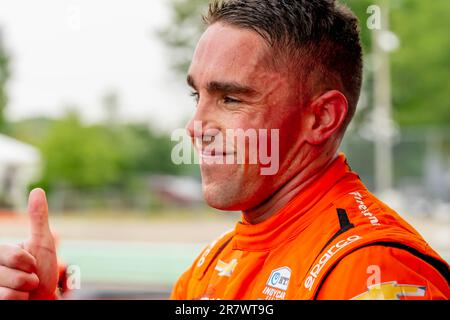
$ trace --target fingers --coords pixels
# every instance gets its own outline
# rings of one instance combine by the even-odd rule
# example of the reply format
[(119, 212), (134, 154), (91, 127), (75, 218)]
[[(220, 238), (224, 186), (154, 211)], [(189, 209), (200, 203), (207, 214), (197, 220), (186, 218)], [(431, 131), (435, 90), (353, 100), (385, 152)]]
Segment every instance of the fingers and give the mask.
[(0, 287), (6, 287), (10, 289), (21, 291), (30, 291), (34, 290), (38, 287), (39, 283), (39, 279), (35, 273), (28, 273), (18, 270), (10, 268), (4, 266), (0, 266)]
[(18, 246), (6, 245), (0, 245), (0, 266), (3, 266), (22, 271), (30, 273), (36, 272), (37, 268), (37, 262), (34, 256), (30, 254), (30, 253), (23, 249)]
[(48, 239), (52, 237), (49, 226), (48, 219), (48, 207), (46, 198), (45, 193), (42, 189), (38, 188), (31, 191), (29, 197), (28, 208), (28, 212), (30, 220), (31, 235), (31, 239), (38, 240)]
[(10, 288), (0, 287), (0, 300), (28, 300), (29, 298), (29, 293), (27, 292), (23, 292), (11, 289)]

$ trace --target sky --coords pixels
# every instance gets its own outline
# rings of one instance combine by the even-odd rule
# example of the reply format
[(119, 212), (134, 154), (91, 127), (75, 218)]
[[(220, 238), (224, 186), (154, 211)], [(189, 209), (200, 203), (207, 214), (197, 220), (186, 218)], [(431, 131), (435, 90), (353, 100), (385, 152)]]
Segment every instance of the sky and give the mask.
[(107, 91), (116, 90), (120, 98), (120, 117), (127, 121), (147, 121), (162, 129), (170, 129), (181, 126), (193, 111), (193, 105), (183, 78), (175, 74), (170, 68), (169, 51), (157, 36), (155, 32), (169, 22), (170, 16), (166, 0), (135, 0), (131, 1), (119, 0), (50, 0), (28, 1), (22, 0), (0, 0), (0, 27), (4, 44), (12, 59), (12, 77), (8, 84), (9, 102), (6, 115), (13, 120), (39, 116), (57, 117), (66, 111), (68, 105), (75, 106), (85, 120), (91, 122), (102, 120), (105, 116), (101, 101)]

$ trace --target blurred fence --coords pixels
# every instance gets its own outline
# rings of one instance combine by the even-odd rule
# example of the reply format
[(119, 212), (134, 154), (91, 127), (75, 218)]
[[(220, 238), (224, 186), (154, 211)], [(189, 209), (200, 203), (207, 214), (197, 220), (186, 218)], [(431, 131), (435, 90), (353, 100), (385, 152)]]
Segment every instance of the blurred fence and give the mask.
[[(408, 213), (428, 216), (443, 215), (450, 217), (450, 128), (444, 129), (421, 129), (400, 130), (393, 140), (393, 170), (392, 175), (393, 187), (386, 202), (393, 203), (394, 208)], [(49, 202), (53, 212), (102, 210), (113, 211), (121, 210), (148, 211), (156, 207), (179, 206), (186, 207), (203, 205), (200, 181), (191, 177), (177, 176), (145, 175), (134, 186), (123, 189), (108, 186), (87, 190), (74, 189), (66, 185), (52, 186), (52, 190), (49, 194)], [(359, 173), (363, 181), (371, 191), (375, 191), (374, 178), (375, 159), (374, 152), (374, 142), (365, 138), (353, 131), (348, 134), (343, 142), (342, 149), (346, 154), (353, 170)], [(392, 196), (398, 196), (401, 208), (396, 207)], [(24, 185), (22, 194), (25, 202), (26, 189)]]
[(201, 188), (201, 183), (198, 179), (187, 176), (153, 175), (141, 176), (141, 180), (132, 187), (125, 188), (115, 188), (110, 186), (103, 188), (95, 188), (87, 190), (74, 189), (65, 185), (56, 186), (49, 196), (49, 201), (50, 209), (54, 212), (76, 211), (77, 212), (101, 210), (102, 211), (120, 211), (124, 210), (128, 211), (147, 212), (157, 209), (171, 207), (196, 208), (204, 205)]
[[(392, 174), (393, 188), (391, 192), (395, 193), (401, 197), (402, 206), (412, 214), (429, 215), (442, 214), (450, 216), (449, 208), (450, 198), (450, 129), (419, 129), (400, 130), (393, 140), (393, 170)], [(361, 178), (370, 190), (375, 190), (374, 175), (374, 143), (356, 134), (350, 134), (345, 139), (341, 149), (346, 153), (349, 163), (354, 171), (358, 172)]]

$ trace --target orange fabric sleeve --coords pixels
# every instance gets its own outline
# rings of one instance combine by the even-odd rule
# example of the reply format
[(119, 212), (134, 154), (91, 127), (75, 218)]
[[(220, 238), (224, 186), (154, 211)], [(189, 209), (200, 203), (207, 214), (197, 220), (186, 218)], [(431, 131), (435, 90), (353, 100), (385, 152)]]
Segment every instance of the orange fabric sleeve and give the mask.
[(379, 246), (373, 246), (360, 249), (343, 258), (330, 273), (324, 282), (318, 294), (317, 299), (336, 299), (343, 300), (352, 299), (375, 300), (413, 300), (450, 299), (450, 289), (445, 278), (431, 265), (410, 253), (402, 249)]
[(192, 267), (191, 267), (186, 271), (184, 272), (176, 282), (173, 288), (170, 298), (170, 300), (186, 300), (187, 294), (187, 286), (192, 273)]
[(209, 246), (205, 247), (207, 248), (202, 249), (201, 253), (199, 254), (192, 264), (178, 279), (175, 283), (172, 289), (172, 291), (169, 299), (172, 300), (187, 300), (188, 294), (188, 285), (191, 278), (194, 270), (199, 260), (205, 253)]

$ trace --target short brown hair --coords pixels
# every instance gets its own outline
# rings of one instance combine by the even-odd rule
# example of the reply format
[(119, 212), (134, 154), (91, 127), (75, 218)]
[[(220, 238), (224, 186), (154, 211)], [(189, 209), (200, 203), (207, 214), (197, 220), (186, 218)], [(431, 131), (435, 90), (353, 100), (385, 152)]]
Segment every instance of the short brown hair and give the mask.
[(203, 17), (207, 26), (217, 22), (223, 22), (234, 26), (253, 30), (259, 34), (265, 39), (272, 49), (281, 54), (276, 57), (295, 64), (295, 69), (299, 74), (301, 83), (308, 83), (313, 86), (326, 87), (323, 89), (337, 89), (332, 87), (337, 82), (340, 86), (349, 103), (349, 110), (344, 126), (344, 130), (351, 120), (355, 112), (361, 89), (362, 77), (362, 51), (359, 34), (358, 20), (352, 11), (335, 0), (214, 0), (210, 3), (208, 13)]

